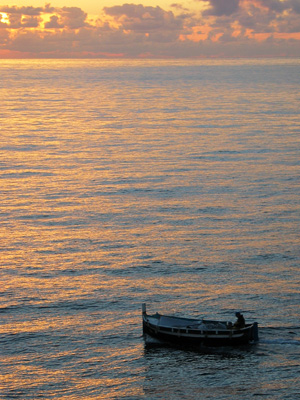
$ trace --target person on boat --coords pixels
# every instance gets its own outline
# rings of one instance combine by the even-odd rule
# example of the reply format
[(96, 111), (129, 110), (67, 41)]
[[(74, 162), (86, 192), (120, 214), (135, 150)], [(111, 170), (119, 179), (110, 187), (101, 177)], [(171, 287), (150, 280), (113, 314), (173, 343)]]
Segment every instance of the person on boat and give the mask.
[(243, 316), (240, 312), (236, 312), (237, 321), (234, 323), (233, 327), (236, 329), (240, 329), (245, 327), (245, 320)]

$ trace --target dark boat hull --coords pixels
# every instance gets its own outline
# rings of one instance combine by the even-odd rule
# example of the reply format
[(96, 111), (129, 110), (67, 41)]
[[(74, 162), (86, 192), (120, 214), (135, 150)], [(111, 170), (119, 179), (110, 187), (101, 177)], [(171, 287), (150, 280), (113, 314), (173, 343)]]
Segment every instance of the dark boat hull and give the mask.
[[(149, 317), (145, 311), (143, 314), (143, 332), (160, 341), (174, 343), (189, 346), (197, 346), (201, 345), (210, 346), (233, 346), (253, 343), (258, 341), (258, 328), (257, 323), (249, 324), (241, 329), (221, 329), (217, 328), (209, 329), (198, 328), (193, 326), (194, 322), (200, 322), (195, 320), (181, 318), (160, 316), (157, 314)], [(169, 324), (159, 323), (161, 317), (174, 321), (175, 321), (175, 325)], [(218, 321), (208, 321), (212, 323), (218, 324)]]

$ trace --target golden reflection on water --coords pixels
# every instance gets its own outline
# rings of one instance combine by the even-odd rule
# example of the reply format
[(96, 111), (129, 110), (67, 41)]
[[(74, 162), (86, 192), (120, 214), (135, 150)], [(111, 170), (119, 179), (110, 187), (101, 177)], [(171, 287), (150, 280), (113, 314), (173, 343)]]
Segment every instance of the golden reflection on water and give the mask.
[[(236, 82), (225, 68), (224, 78), (213, 79), (211, 67), (221, 67), (220, 61), (186, 63), (191, 67), (189, 81), (183, 75), (185, 61), (175, 61), (170, 70), (155, 70), (156, 78), (149, 79), (147, 68), (168, 67), (167, 61), (130, 62), (75, 61), (21, 61), (17, 66), (11, 61), (0, 65), (6, 87), (1, 88), (3, 140), (0, 147), (1, 209), (1, 319), (0, 333), (21, 346), (1, 358), (7, 368), (3, 384), (11, 389), (22, 388), (27, 390), (44, 387), (60, 399), (83, 398), (70, 393), (84, 393), (84, 398), (147, 398), (146, 369), (136, 361), (142, 358), (140, 303), (148, 301), (150, 310), (207, 317), (234, 318), (234, 309), (245, 309), (251, 318), (260, 316), (266, 325), (280, 324), (287, 314), (298, 321), (298, 306), (288, 300), (299, 292), (295, 275), (299, 272), (293, 258), (298, 242), (297, 202), (296, 197), (298, 162), (296, 150), (298, 91), (289, 84), (256, 82), (252, 74), (249, 84), (235, 75)], [(227, 67), (245, 65), (244, 61), (224, 61)], [(281, 307), (274, 313), (274, 302)], [(139, 65), (135, 74), (129, 71)]]

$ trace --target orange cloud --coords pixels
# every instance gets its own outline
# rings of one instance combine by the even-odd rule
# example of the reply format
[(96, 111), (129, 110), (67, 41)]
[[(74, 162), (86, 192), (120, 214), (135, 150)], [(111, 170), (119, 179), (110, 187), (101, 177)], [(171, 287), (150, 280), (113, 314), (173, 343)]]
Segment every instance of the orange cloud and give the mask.
[(296, 40), (300, 41), (300, 32), (297, 32), (293, 33), (274, 33), (274, 38), (277, 38), (285, 40)]
[(182, 34), (179, 36), (179, 40), (184, 41), (189, 40), (193, 42), (197, 42), (204, 41), (208, 39), (209, 33), (212, 29), (209, 25), (205, 25), (201, 26), (195, 26), (191, 27), (191, 33)]

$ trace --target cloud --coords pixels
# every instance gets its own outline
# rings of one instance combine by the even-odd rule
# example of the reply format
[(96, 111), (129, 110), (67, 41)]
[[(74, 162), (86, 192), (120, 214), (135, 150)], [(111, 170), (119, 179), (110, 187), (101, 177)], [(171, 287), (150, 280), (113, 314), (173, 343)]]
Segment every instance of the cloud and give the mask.
[(63, 25), (64, 25), (72, 29), (77, 29), (89, 25), (86, 21), (87, 17), (87, 13), (86, 13), (81, 9), (77, 7), (64, 7), (60, 10), (59, 11), (61, 20)]
[(300, 14), (300, 1), (298, 0), (290, 0), (289, 2), (290, 6), (293, 10), (295, 12), (298, 14)]
[(262, 5), (261, 6), (273, 11), (278, 12), (282, 12), (287, 6), (287, 2), (283, 2), (279, 0), (257, 0), (258, 4)]
[(190, 10), (182, 5), (183, 4), (178, 3), (174, 3), (170, 5), (170, 7), (175, 9), (188, 12)]
[(71, 7), (55, 8), (48, 4), (44, 7), (34, 7), (0, 6), (0, 13), (2, 12), (8, 15), (9, 22), (8, 27), (13, 29), (24, 28), (31, 28), (38, 27), (42, 21), (41, 17), (50, 14), (50, 21), (44, 24), (48, 29), (53, 28), (61, 28), (66, 27), (72, 29), (76, 29), (89, 25), (86, 21), (88, 15), (83, 10), (77, 7)]
[(222, 16), (227, 15), (225, 16), (231, 15), (236, 12), (237, 12), (239, 8), (239, 4), (240, 0), (205, 0), (203, 1), (208, 1), (210, 4), (210, 8), (203, 13), (205, 15)]
[(57, 15), (53, 15), (50, 17), (50, 21), (46, 22), (44, 25), (45, 28), (48, 29), (60, 29), (64, 27), (64, 24), (63, 24), (59, 22), (59, 17)]
[(241, 57), (280, 56), (284, 55), (298, 57), (300, 53), (300, 0), (197, 0), (207, 7), (199, 10), (188, 9), (180, 3), (172, 3), (170, 11), (157, 6), (145, 6), (141, 4), (125, 4), (104, 8), (97, 18), (92, 20), (83, 9), (76, 7), (52, 7), (49, 3), (42, 7), (0, 6), (0, 56), (6, 57), (10, 54), (29, 57), (159, 57)]
[(7, 28), (13, 29), (26, 28), (37, 28), (39, 25), (41, 21), (41, 17), (40, 16), (36, 16), (24, 15), (18, 13), (14, 13), (9, 15), (9, 24), (5, 24), (6, 29)]
[(122, 25), (125, 30), (129, 30), (141, 32), (146, 32), (162, 30), (166, 31), (173, 30), (179, 31), (182, 26), (182, 19), (174, 16), (173, 12), (164, 10), (158, 6), (155, 7), (131, 4), (125, 4), (121, 6), (107, 7), (103, 8), (106, 14), (115, 18), (118, 23)]
[(41, 14), (54, 12), (55, 8), (51, 7), (50, 4), (46, 4), (45, 7), (33, 7), (31, 6), (27, 7), (23, 7), (11, 6), (13, 7), (7, 6), (0, 6), (0, 12), (3, 12), (7, 14), (12, 15), (16, 14), (30, 16), (40, 16)]
[(290, 1), (290, 0), (283, 1), (277, 0), (244, 0), (244, 5), (236, 16), (236, 19), (243, 28), (250, 29), (257, 33), (274, 32), (290, 32), (292, 28), (294, 32), (300, 32), (300, 24), (299, 17), (294, 9), (296, 4), (294, 0)]

